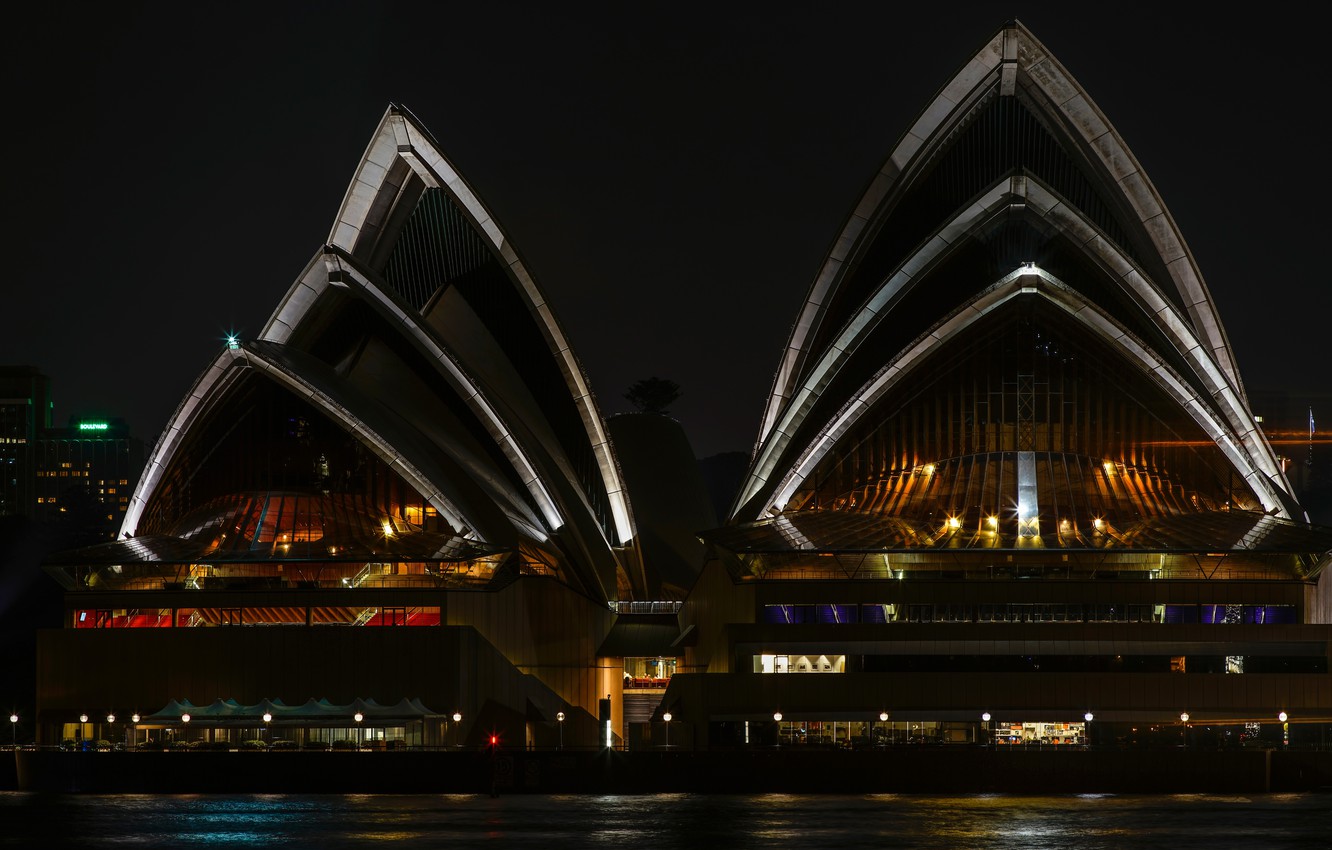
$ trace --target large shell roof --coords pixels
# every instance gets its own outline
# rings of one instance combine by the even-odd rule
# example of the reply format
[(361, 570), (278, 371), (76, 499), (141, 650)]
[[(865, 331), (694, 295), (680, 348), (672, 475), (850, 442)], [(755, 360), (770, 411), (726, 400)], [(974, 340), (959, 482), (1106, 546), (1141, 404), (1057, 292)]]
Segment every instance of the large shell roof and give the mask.
[[(1103, 341), (1114, 358), (1162, 394), (1212, 442), (1264, 513), (1304, 520), (1276, 456), (1251, 413), (1226, 335), (1195, 260), (1155, 188), (1125, 143), (1080, 85), (1024, 25), (1012, 21), (1001, 28), (941, 89), (895, 146), (832, 245), (794, 324), (767, 402), (749, 470), (732, 509), (732, 523), (752, 522), (785, 510), (791, 497), (866, 419), (885, 415), (884, 403), (904, 377), (931, 369), (944, 342), (965, 341), (989, 312), (1036, 298), (1060, 307), (1066, 325)], [(1066, 277), (1015, 259), (1020, 251), (1056, 253)]]

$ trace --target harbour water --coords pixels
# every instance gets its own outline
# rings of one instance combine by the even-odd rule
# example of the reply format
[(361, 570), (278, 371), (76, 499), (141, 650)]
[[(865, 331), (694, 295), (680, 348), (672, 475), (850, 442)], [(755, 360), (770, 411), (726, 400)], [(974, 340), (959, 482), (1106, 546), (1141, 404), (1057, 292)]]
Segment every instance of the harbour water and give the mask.
[(1193, 795), (943, 796), (895, 795), (514, 795), (62, 795), (0, 792), (0, 848), (189, 848), (314, 847), (323, 850), (362, 847), (519, 848), (608, 847), (703, 850), (715, 848), (1011, 848), (1151, 848), (1225, 850), (1332, 847), (1332, 794)]

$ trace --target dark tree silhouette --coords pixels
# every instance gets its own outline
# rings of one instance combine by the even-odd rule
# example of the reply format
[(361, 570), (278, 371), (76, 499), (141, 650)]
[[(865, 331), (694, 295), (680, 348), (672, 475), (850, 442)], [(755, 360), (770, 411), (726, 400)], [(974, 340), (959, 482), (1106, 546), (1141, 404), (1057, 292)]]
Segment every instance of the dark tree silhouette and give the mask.
[(679, 385), (673, 381), (652, 376), (635, 382), (623, 396), (640, 411), (646, 413), (669, 414), (668, 407), (681, 396)]

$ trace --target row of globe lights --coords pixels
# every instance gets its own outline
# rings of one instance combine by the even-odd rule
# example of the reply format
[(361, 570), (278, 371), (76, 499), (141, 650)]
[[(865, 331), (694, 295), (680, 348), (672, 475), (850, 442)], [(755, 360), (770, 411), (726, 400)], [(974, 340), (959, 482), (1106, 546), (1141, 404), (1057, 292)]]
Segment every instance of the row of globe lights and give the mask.
[[(1282, 709), (1277, 716), (1278, 721), (1284, 724), (1288, 721), (1289, 717), (1288, 713)], [(1088, 710), (1083, 716), (1084, 722), (1091, 723), (1094, 719), (1094, 713)], [(988, 724), (992, 718), (991, 712), (986, 711), (981, 714), (981, 720)], [(780, 723), (783, 718), (783, 713), (779, 710), (773, 713), (773, 720)], [(878, 717), (881, 722), (887, 722), (889, 718), (888, 711), (881, 711)], [(1187, 712), (1182, 712), (1179, 719), (1183, 723), (1188, 723), (1191, 715)], [(668, 711), (662, 718), (668, 723), (673, 718)], [(669, 733), (669, 727), (667, 727), (667, 736)], [(667, 746), (670, 742), (667, 737)]]
[[(1278, 721), (1283, 723), (1288, 720), (1289, 714), (1283, 710), (1278, 713), (1277, 717)], [(354, 722), (361, 723), (365, 716), (360, 712), (356, 712), (353, 716)], [(885, 710), (879, 713), (879, 720), (884, 723), (889, 719), (889, 715)], [(981, 714), (982, 721), (989, 722), (993, 717), (987, 710)], [(272, 715), (266, 711), (262, 717), (263, 723), (271, 723)], [(1089, 711), (1084, 714), (1084, 720), (1091, 723), (1094, 719), (1094, 714)], [(1189, 712), (1184, 712), (1180, 714), (1180, 721), (1187, 723), (1190, 718)], [(672, 722), (673, 716), (668, 710), (663, 716), (663, 720), (667, 723)], [(189, 723), (191, 719), (191, 714), (183, 713), (180, 720), (184, 723)], [(461, 713), (456, 712), (452, 716), (454, 723), (459, 722), (463, 719)], [(137, 713), (131, 716), (132, 723), (138, 724), (142, 717)], [(109, 713), (106, 719), (108, 723), (114, 723), (116, 719), (115, 713)], [(773, 714), (774, 721), (780, 722), (784, 716), (778, 711)], [(10, 714), (10, 724), (16, 724), (20, 718), (15, 714)], [(89, 720), (88, 715), (82, 714), (79, 719), (81, 724), (86, 724)], [(557, 720), (562, 724), (565, 718), (564, 712), (557, 712)]]
[[(663, 714), (663, 721), (667, 724), (665, 732), (665, 744), (669, 748), (669, 724), (673, 719), (672, 713), (668, 711)], [(562, 749), (562, 733), (565, 713), (561, 711), (556, 714), (559, 725), (560, 745)], [(16, 725), (19, 719), (18, 714), (11, 714), (9, 718), (11, 723), (12, 735), (16, 736)], [(1290, 719), (1288, 713), (1282, 709), (1277, 716), (1278, 721), (1284, 724)], [(1187, 712), (1183, 712), (1179, 715), (1181, 723), (1188, 723), (1191, 715)], [(986, 710), (981, 716), (982, 722), (989, 723), (993, 716)], [(271, 713), (265, 712), (261, 719), (266, 725), (273, 720)], [(889, 718), (888, 711), (881, 711), (878, 717), (881, 722), (887, 722)], [(782, 722), (783, 713), (779, 710), (773, 713), (774, 722)], [(1094, 719), (1094, 714), (1089, 711), (1084, 714), (1084, 721), (1090, 724)], [(365, 719), (361, 712), (356, 712), (353, 716), (354, 721), (359, 724)], [(455, 711), (451, 719), (456, 723), (461, 722), (463, 714)], [(181, 716), (182, 723), (188, 724), (191, 720), (191, 715), (184, 712)], [(79, 718), (81, 726), (89, 721), (88, 714), (81, 714)], [(106, 719), (108, 723), (114, 723), (116, 719), (115, 713), (109, 713)], [(130, 718), (134, 724), (138, 724), (142, 717), (136, 713)]]

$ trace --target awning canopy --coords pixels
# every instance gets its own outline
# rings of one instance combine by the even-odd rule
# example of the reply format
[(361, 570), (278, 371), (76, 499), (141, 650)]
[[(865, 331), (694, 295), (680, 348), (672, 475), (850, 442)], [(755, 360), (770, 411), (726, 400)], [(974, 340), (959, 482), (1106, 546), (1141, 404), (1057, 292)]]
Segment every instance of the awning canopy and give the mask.
[(187, 700), (171, 700), (160, 710), (141, 718), (140, 725), (181, 725), (184, 715), (188, 715), (190, 724), (210, 727), (227, 726), (260, 726), (266, 713), (272, 716), (271, 725), (348, 726), (355, 723), (354, 716), (360, 712), (363, 724), (417, 721), (441, 715), (428, 709), (416, 698), (404, 698), (392, 706), (383, 705), (372, 699), (356, 699), (345, 705), (332, 704), (326, 699), (311, 699), (300, 705), (290, 706), (281, 701), (265, 699), (253, 705), (243, 705), (232, 699), (219, 699), (208, 705), (196, 705)]

